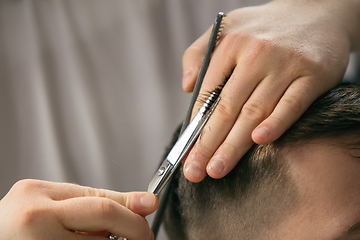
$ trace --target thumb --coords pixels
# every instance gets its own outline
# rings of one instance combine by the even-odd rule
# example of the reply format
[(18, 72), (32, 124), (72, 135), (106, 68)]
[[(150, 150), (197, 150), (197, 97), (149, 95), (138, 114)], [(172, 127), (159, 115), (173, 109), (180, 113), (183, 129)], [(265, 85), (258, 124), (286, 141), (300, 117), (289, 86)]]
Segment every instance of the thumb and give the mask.
[(125, 206), (132, 211), (142, 216), (146, 216), (152, 213), (157, 209), (158, 205), (158, 201), (157, 197), (153, 194), (148, 192), (127, 192), (129, 193), (125, 193), (126, 202)]
[(210, 27), (205, 33), (186, 49), (185, 53), (184, 53), (182, 61), (183, 65), (183, 74), (182, 85), (185, 92), (189, 92), (193, 91), (197, 76), (201, 66), (202, 62), (206, 49), (209, 37), (210, 37), (211, 29)]

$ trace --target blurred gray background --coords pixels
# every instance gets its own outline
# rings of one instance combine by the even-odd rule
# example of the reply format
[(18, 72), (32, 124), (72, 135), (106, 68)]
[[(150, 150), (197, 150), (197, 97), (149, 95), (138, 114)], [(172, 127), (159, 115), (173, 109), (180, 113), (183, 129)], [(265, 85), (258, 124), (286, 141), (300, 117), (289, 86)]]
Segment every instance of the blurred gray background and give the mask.
[[(212, 25), (218, 11), (228, 12), (233, 9), (250, 5), (257, 5), (267, 1), (241, 0), (70, 0), (0, 0), (0, 193), (1, 199), (17, 180), (27, 178), (71, 182), (94, 187), (122, 191), (145, 190), (155, 170), (175, 128), (185, 116), (191, 95), (183, 92), (181, 87), (182, 71), (182, 55), (186, 48)], [(158, 240), (167, 238), (162, 235)]]

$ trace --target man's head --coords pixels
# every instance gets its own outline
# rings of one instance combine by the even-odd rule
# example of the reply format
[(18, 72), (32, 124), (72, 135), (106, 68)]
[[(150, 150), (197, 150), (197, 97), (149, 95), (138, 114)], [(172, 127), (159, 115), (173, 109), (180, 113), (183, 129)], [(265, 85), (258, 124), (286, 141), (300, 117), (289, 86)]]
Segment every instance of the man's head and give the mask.
[(171, 239), (332, 239), (360, 239), (360, 210), (360, 150), (360, 87), (352, 85), (341, 85), (318, 99), (306, 112), (297, 123), (275, 142), (264, 145), (254, 145), (242, 159), (233, 171), (224, 178), (216, 180), (208, 177), (200, 183), (192, 183), (186, 180), (181, 171), (178, 171), (172, 184), (172, 190), (166, 212), (165, 219), (166, 227)]

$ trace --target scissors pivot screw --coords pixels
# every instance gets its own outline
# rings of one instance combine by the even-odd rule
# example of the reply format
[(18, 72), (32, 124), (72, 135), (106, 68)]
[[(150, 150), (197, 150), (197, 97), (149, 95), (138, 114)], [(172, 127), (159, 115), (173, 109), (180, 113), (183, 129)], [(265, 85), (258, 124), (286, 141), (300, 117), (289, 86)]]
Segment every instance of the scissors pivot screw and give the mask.
[(165, 170), (164, 166), (163, 168), (162, 166), (159, 170), (158, 168), (158, 175), (160, 176), (164, 174)]

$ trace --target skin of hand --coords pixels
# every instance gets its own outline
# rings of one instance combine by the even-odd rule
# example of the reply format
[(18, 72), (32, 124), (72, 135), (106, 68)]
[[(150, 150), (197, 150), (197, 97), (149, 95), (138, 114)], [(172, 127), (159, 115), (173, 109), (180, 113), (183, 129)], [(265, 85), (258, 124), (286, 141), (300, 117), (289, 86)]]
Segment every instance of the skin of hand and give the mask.
[(156, 210), (158, 203), (156, 196), (150, 193), (144, 192), (136, 192), (122, 193), (108, 190), (98, 189), (65, 183), (56, 183), (37, 180), (21, 180), (15, 184), (7, 194), (0, 202), (0, 240), (15, 239), (27, 239), (46, 240), (50, 239), (89, 240), (95, 240), (108, 239), (109, 232), (134, 240), (153, 239), (153, 234), (144, 216), (148, 215)]
[[(211, 91), (221, 84), (226, 77), (230, 76), (220, 95), (221, 99), (213, 114), (185, 162), (184, 173), (189, 181), (200, 182), (207, 174), (214, 178), (220, 178), (229, 173), (254, 142), (258, 144), (264, 144), (274, 141), (292, 125), (316, 98), (339, 83), (344, 75), (348, 62), (350, 52), (356, 48), (360, 38), (357, 25), (360, 21), (360, 1), (347, 0), (343, 1), (334, 0), (318, 1), (305, 0), (301, 1), (280, 0), (259, 6), (238, 9), (228, 13), (224, 20), (224, 27), (219, 41), (216, 46), (199, 95)], [(210, 34), (211, 28), (185, 51), (183, 58), (183, 89), (189, 93), (193, 90)], [(194, 108), (194, 113), (201, 107), (198, 103)]]

